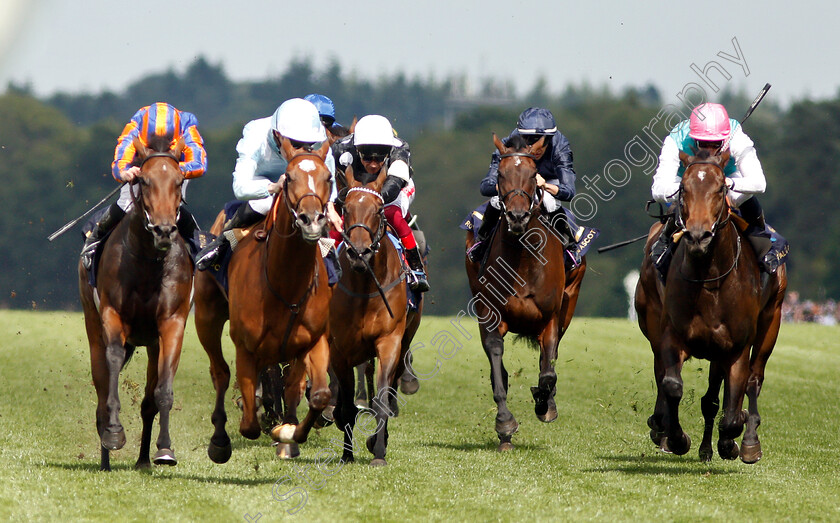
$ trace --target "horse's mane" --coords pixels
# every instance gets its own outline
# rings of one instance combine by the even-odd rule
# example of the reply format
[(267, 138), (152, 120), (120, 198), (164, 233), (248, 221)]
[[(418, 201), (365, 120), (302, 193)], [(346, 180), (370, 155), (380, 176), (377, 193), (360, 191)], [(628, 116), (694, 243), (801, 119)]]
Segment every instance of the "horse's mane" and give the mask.
[(710, 160), (712, 157), (711, 151), (708, 149), (700, 149), (694, 157), (698, 160)]
[(519, 151), (529, 146), (525, 139), (521, 134), (513, 133), (507, 140), (506, 146), (512, 150)]
[(347, 136), (351, 133), (349, 129), (335, 122), (328, 130), (339, 139)]
[(148, 142), (146, 145), (151, 151), (158, 152), (170, 152), (173, 139), (172, 132), (167, 134), (161, 135), (156, 134), (148, 137)]

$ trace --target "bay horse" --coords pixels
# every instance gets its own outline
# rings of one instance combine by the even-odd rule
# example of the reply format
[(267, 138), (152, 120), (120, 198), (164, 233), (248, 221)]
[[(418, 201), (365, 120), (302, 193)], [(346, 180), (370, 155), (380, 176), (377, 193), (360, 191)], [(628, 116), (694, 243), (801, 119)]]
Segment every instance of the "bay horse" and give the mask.
[[(654, 224), (650, 230), (635, 296), (635, 305), (641, 330), (649, 341), (653, 352), (657, 395), (654, 413), (648, 420), (651, 439), (664, 450), (679, 455), (689, 452), (691, 440), (681, 427), (678, 414), (683, 388), (681, 372), (684, 362), (693, 357), (710, 360), (708, 390), (701, 400), (701, 409), (705, 422), (703, 439), (699, 449), (700, 460), (710, 461), (712, 457), (712, 432), (720, 404), (719, 393), (723, 383), (724, 412), (719, 424), (718, 454), (725, 459), (741, 458), (744, 463), (755, 463), (762, 457), (761, 447), (756, 430), (760, 422), (757, 402), (764, 379), (765, 366), (776, 342), (781, 320), (781, 309), (787, 285), (786, 268), (784, 264), (763, 284), (756, 254), (750, 247), (746, 235), (735, 225), (738, 218), (730, 213), (723, 169), (730, 157), (728, 152), (715, 156), (703, 149), (695, 156), (679, 153), (685, 168), (677, 198), (678, 225), (682, 228), (664, 283), (660, 279), (648, 252), (661, 231), (661, 223)], [(746, 428), (740, 450), (736, 440), (746, 424)], [(749, 398), (749, 411), (742, 410), (745, 393)]]
[[(497, 405), (496, 429), (500, 442), (498, 451), (512, 450), (511, 438), (520, 426), (507, 406), (508, 375), (503, 363), (504, 337), (507, 332), (518, 333), (540, 348), (540, 370), (538, 386), (530, 388), (535, 401), (535, 413), (540, 421), (552, 423), (558, 416), (554, 399), (556, 388), (556, 373), (554, 369), (558, 346), (572, 319), (586, 267), (585, 256), (578, 266), (566, 272), (564, 261), (564, 246), (549, 220), (541, 216), (542, 192), (538, 190), (536, 161), (546, 152), (545, 138), (529, 146), (520, 136), (512, 137), (507, 146), (493, 133), (493, 141), (501, 156), (498, 178), (499, 198), (503, 213), (487, 252), (485, 266), (466, 257), (466, 269), (473, 298), (470, 303), (471, 312), (478, 318), (481, 341), (490, 363), (493, 397)], [(468, 231), (466, 238), (467, 250), (474, 242), (473, 231)]]
[(178, 163), (185, 145), (182, 137), (170, 151), (171, 136), (155, 136), (147, 147), (136, 137), (133, 142), (140, 165), (140, 174), (132, 183), (133, 209), (115, 228), (104, 244), (99, 263), (96, 287), (90, 285), (87, 272), (80, 262), (78, 269), (80, 294), (91, 357), (92, 375), (97, 397), (96, 423), (101, 442), (100, 470), (110, 470), (110, 451), (122, 448), (126, 441), (124, 429), (120, 422), (119, 373), (138, 345), (147, 347), (148, 360), (145, 394), (141, 404), (142, 430), (140, 452), (135, 468), (148, 468), (152, 426), (155, 416), (160, 413), (160, 429), (154, 463), (172, 465), (177, 463), (172, 447), (169, 432), (169, 416), (173, 403), (173, 382), (179, 363), (193, 280), (193, 267), (188, 248), (176, 228), (181, 200), (181, 188), (184, 178)]
[(388, 418), (397, 414), (397, 382), (403, 374), (410, 344), (420, 324), (421, 309), (409, 313), (404, 270), (400, 254), (386, 235), (387, 226), (381, 189), (388, 171), (384, 166), (375, 180), (363, 186), (353, 175), (350, 165), (345, 172), (348, 188), (344, 201), (344, 247), (340, 259), (342, 274), (330, 305), (331, 365), (338, 382), (338, 400), (334, 415), (338, 428), (344, 432), (343, 462), (354, 462), (353, 431), (358, 411), (354, 402), (354, 367), (376, 357), (379, 361), (376, 371), (376, 395), (370, 402), (377, 424), (375, 433), (367, 439), (367, 448), (374, 456), (371, 466), (386, 465), (385, 455), (388, 437)]
[[(332, 293), (318, 245), (327, 225), (325, 209), (329, 196), (332, 176), (324, 161), (329, 151), (328, 140), (316, 151), (296, 150), (288, 139), (282, 138), (282, 157), (289, 159), (283, 188), (277, 196), (261, 230), (255, 230), (242, 239), (232, 254), (228, 268), (228, 296), (208, 271), (200, 271), (196, 278), (195, 320), (198, 337), (210, 360), (210, 371), (216, 393), (216, 404), (211, 418), (215, 429), (208, 448), (208, 456), (216, 463), (227, 463), (232, 451), (230, 439), (225, 429), (227, 417), (223, 400), (230, 381), (230, 371), (222, 352), (221, 339), (224, 323), (230, 319), (230, 336), (236, 348), (236, 366), (237, 380), (242, 396), (242, 414), (239, 431), (246, 438), (257, 439), (261, 431), (256, 414), (255, 391), (261, 369), (288, 361), (284, 377), (288, 383), (303, 384), (304, 374), (308, 373), (312, 384), (309, 402), (310, 409), (303, 422), (299, 423), (296, 411), (304, 390), (297, 386), (286, 387), (283, 394), (286, 405), (281, 423), (269, 431), (273, 440), (286, 444), (303, 443), (317, 418), (330, 401), (330, 392), (327, 385), (327, 370), (329, 362), (328, 323), (329, 301)], [(224, 222), (223, 211), (214, 222), (213, 233), (220, 233)]]

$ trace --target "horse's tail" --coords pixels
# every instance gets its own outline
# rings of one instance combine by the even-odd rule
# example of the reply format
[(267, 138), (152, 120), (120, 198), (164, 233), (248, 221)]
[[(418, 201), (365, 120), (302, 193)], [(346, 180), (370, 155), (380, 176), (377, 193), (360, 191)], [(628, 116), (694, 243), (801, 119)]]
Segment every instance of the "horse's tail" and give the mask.
[(523, 341), (533, 350), (538, 351), (541, 349), (537, 335), (516, 334), (514, 337), (514, 341), (517, 342)]

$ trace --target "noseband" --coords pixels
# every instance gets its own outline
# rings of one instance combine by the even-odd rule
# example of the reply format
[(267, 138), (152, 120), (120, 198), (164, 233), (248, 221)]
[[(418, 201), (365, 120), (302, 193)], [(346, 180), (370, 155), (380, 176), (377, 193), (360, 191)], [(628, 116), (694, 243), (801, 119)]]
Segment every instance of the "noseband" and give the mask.
[(384, 215), (384, 199), (380, 193), (374, 190), (364, 187), (355, 187), (349, 189), (345, 197), (345, 201), (352, 192), (361, 192), (373, 195), (378, 198), (381, 204), (377, 213), (379, 220), (379, 224), (376, 232), (366, 225), (361, 223), (356, 223), (346, 227), (342, 232), (342, 236), (348, 249), (353, 250), (356, 255), (360, 257), (360, 254), (350, 242), (349, 233), (355, 228), (360, 228), (368, 232), (371, 238), (370, 250), (374, 253), (378, 251), (381, 239), (384, 235), (386, 221)]
[[(529, 207), (527, 213), (530, 214), (531, 212), (541, 199), (541, 189), (538, 187), (533, 195), (520, 188), (516, 188), (502, 195), (499, 199), (500, 206), (503, 213), (507, 213), (505, 202), (509, 196), (522, 196), (529, 200)], [(537, 158), (532, 154), (520, 152), (514, 152), (501, 155), (502, 159), (510, 157), (523, 157), (531, 159), (536, 165)], [(536, 175), (536, 170), (533, 174)]]

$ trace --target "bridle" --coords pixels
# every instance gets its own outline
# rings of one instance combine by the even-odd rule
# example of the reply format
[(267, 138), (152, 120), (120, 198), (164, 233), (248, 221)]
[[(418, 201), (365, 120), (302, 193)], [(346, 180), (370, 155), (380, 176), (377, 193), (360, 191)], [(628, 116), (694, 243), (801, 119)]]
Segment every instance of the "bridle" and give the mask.
[(341, 234), (348, 250), (352, 250), (357, 256), (362, 256), (350, 242), (349, 233), (355, 228), (360, 228), (368, 232), (371, 238), (371, 243), (369, 248), (374, 254), (378, 251), (380, 244), (385, 232), (384, 199), (382, 195), (377, 191), (364, 187), (355, 187), (348, 189), (345, 198), (345, 202), (352, 192), (361, 192), (375, 196), (381, 203), (377, 212), (378, 219), (378, 226), (376, 232), (366, 225), (362, 223), (355, 223), (347, 227), (346, 225)]
[[(284, 179), (283, 190), (284, 196), (282, 198), (287, 211), (293, 219), (293, 228), (299, 228), (303, 225), (300, 216), (300, 207), (304, 199), (311, 197), (316, 198), (319, 202), (322, 210), (325, 209), (326, 205), (322, 198), (316, 193), (312, 191), (306, 193), (299, 198), (294, 206), (291, 205), (288, 188), (289, 180), (288, 174)], [(312, 156), (316, 157), (323, 162), (323, 159), (317, 154), (313, 152), (303, 152), (294, 155), (289, 163), (300, 157)], [(274, 231), (278, 234), (281, 233)]]
[[(686, 281), (693, 283), (711, 283), (722, 280), (732, 272), (737, 266), (741, 251), (741, 238), (735, 229), (736, 243), (736, 252), (732, 264), (730, 268), (715, 278), (705, 279), (694, 279), (686, 277), (680, 269), (679, 275)], [(716, 233), (721, 230), (727, 224), (731, 222), (730, 208), (726, 199), (729, 189), (725, 182), (725, 176), (724, 174), (723, 191), (723, 198), (724, 204), (716, 220), (711, 227), (712, 241)], [(681, 183), (677, 195), (678, 210), (676, 218), (676, 223), (682, 231), (686, 230), (682, 217), (683, 197), (683, 184)], [(693, 165), (700, 164), (713, 166), (720, 170), (723, 175), (724, 171), (723, 168), (715, 162), (699, 160), (690, 163), (686, 166), (686, 170)], [(735, 228), (734, 222), (731, 227)]]
[[(135, 206), (142, 210), (144, 219), (143, 226), (149, 233), (153, 233), (154, 225), (145, 204), (145, 199), (143, 195), (143, 183), (139, 183), (145, 178), (138, 176), (130, 183), (138, 187), (138, 194), (136, 197), (133, 190), (128, 191)], [(180, 164), (180, 160), (171, 152), (153, 152), (147, 156), (141, 161), (139, 166), (142, 174), (142, 170), (147, 161), (153, 158), (167, 158), (175, 162), (176, 166)], [(180, 206), (179, 204), (176, 214), (175, 222), (177, 223), (180, 218)]]
[[(533, 195), (520, 188), (517, 188), (507, 192), (499, 197), (499, 203), (503, 214), (507, 213), (506, 205), (505, 203), (509, 196), (522, 196), (529, 200), (529, 206), (527, 214), (531, 213), (536, 205), (538, 205), (542, 198), (541, 193), (542, 189), (538, 187)], [(510, 157), (524, 157), (533, 160), (536, 165), (538, 159), (530, 153), (516, 152), (506, 153), (501, 155), (502, 159)], [(535, 169), (534, 176), (537, 174)]]

